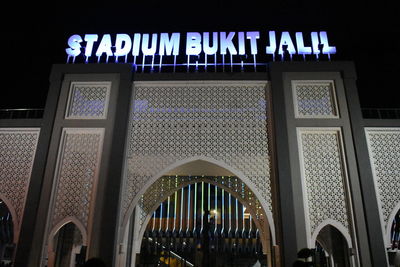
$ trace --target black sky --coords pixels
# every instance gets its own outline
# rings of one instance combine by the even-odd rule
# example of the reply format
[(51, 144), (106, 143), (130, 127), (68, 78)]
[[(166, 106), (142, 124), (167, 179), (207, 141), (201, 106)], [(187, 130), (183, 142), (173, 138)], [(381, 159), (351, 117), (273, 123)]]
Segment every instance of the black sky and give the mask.
[(398, 80), (400, 73), (400, 24), (398, 8), (381, 1), (367, 2), (349, 2), (305, 0), (283, 1), (260, 1), (248, 0), (239, 2), (218, 0), (210, 1), (157, 1), (146, 0), (125, 2), (116, 1), (56, 2), (49, 4), (32, 3), (27, 5), (16, 1), (1, 18), (2, 29), (0, 37), (2, 64), (6, 70), (2, 72), (2, 80), (0, 100), (0, 108), (39, 108), (44, 106), (48, 88), (48, 78), (52, 63), (66, 63), (65, 51), (68, 37), (73, 34), (98, 33), (132, 33), (139, 32), (146, 33), (202, 31), (248, 31), (252, 30), (265, 31), (273, 30), (282, 31), (312, 31), (327, 30), (330, 39), (337, 48), (338, 54), (333, 56), (333, 61), (346, 60), (355, 60), (358, 76), (358, 88), (362, 107), (400, 107), (400, 102), (397, 97), (400, 86)]

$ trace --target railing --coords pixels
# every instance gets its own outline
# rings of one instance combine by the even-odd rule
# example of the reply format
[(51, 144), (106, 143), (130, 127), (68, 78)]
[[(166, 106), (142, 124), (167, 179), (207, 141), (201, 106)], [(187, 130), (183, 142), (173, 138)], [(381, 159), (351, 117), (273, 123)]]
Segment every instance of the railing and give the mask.
[(362, 110), (362, 114), (363, 118), (368, 119), (400, 119), (400, 109), (396, 108), (363, 108)]
[[(43, 117), (44, 109), (34, 108), (36, 109), (0, 109), (0, 119), (39, 119)], [(362, 108), (362, 115), (364, 119), (400, 119), (400, 108)]]
[(43, 117), (43, 115), (44, 109), (40, 109), (36, 108), (37, 109), (0, 109), (0, 119), (39, 119)]

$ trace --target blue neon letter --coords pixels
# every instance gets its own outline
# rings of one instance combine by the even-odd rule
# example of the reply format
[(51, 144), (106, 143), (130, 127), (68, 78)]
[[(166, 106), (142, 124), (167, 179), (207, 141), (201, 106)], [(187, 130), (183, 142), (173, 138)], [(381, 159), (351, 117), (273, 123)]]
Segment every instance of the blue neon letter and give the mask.
[(311, 47), (308, 47), (304, 46), (304, 43), (303, 36), (302, 32), (296, 32), (296, 42), (298, 53), (301, 54), (305, 55), (306, 54), (311, 54), (312, 52), (312, 51)]
[(227, 50), (229, 50), (229, 53), (233, 55), (237, 55), (237, 52), (232, 40), (235, 34), (235, 32), (229, 32), (228, 36), (227, 37), (226, 32), (220, 32), (220, 53), (223, 55), (227, 54)]
[(144, 55), (153, 55), (156, 53), (157, 45), (157, 34), (155, 33), (153, 34), (152, 35), (152, 43), (150, 49), (149, 46), (149, 34), (143, 34), (142, 45), (142, 51)]
[(129, 35), (127, 34), (117, 34), (116, 36), (116, 40), (115, 44), (116, 50), (114, 55), (117, 56), (125, 56), (130, 52), (132, 44), (132, 41)]
[(173, 55), (177, 55), (179, 54), (180, 34), (181, 33), (172, 33), (171, 38), (169, 38), (168, 33), (161, 33), (160, 40), (159, 54), (162, 55), (166, 54), (167, 55), (171, 55), (171, 52)]
[(325, 54), (336, 54), (336, 47), (334, 46), (329, 46), (327, 35), (328, 34), (324, 31), (322, 31), (321, 33), (320, 31), (320, 36), (321, 44), (323, 44), (322, 53)]
[(318, 33), (316, 32), (312, 32), (311, 35), (312, 44), (313, 54), (317, 56), (317, 59), (320, 52), (319, 47), (319, 42)]
[(133, 44), (132, 49), (132, 55), (134, 56), (138, 56), (139, 54), (140, 44), (141, 34), (137, 33), (135, 33), (134, 36)]
[(239, 55), (245, 55), (245, 43), (244, 32), (238, 32), (238, 51)]
[(247, 39), (250, 39), (251, 54), (256, 55), (258, 51), (257, 46), (257, 39), (261, 38), (260, 37), (260, 35), (258, 31), (254, 31), (252, 32), (247, 32)]
[(98, 38), (98, 35), (96, 34), (86, 34), (84, 39), (85, 39), (86, 42), (85, 55), (87, 59), (91, 56), (92, 56), (92, 53), (94, 42), (97, 42)]
[(269, 31), (269, 39), (270, 45), (266, 47), (266, 52), (267, 54), (271, 54), (274, 55), (276, 51), (276, 38), (275, 31)]
[(112, 47), (111, 38), (110, 34), (105, 34), (102, 39), (97, 50), (96, 55), (96, 56), (100, 57), (103, 53), (106, 53), (108, 57), (113, 55), (111, 48)]
[(289, 53), (290, 54), (292, 55), (296, 53), (296, 50), (290, 36), (289, 32), (282, 32), (279, 48), (278, 53), (282, 55), (283, 55), (283, 45), (287, 45), (287, 49)]
[(201, 34), (197, 32), (189, 32), (187, 33), (186, 48), (186, 55), (199, 55), (201, 52)]
[(217, 52), (218, 48), (218, 32), (213, 32), (213, 36), (212, 45), (210, 48), (209, 43), (209, 32), (203, 32), (203, 50), (205, 54), (209, 55), (213, 55)]
[(83, 41), (80, 35), (72, 35), (68, 40), (68, 42), (69, 48), (66, 48), (66, 53), (70, 56), (76, 57), (77, 56), (81, 53), (80, 49), (81, 47), (80, 43)]

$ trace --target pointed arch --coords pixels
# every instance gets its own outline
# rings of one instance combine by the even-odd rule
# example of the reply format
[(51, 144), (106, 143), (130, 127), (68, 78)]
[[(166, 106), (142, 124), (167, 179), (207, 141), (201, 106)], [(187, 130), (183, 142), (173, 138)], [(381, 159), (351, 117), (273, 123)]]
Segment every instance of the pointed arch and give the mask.
[(384, 228), (385, 234), (384, 238), (386, 245), (387, 246), (391, 247), (391, 229), (393, 221), (396, 215), (400, 210), (400, 200), (395, 206), (392, 211), (385, 226), (385, 230)]
[(272, 212), (268, 207), (267, 203), (263, 199), (259, 192), (256, 189), (256, 187), (250, 179), (240, 171), (233, 168), (224, 162), (215, 159), (210, 157), (199, 155), (200, 156), (191, 157), (181, 160), (179, 160), (168, 166), (153, 176), (137, 194), (133, 200), (130, 204), (125, 214), (123, 214), (122, 220), (120, 225), (121, 229), (119, 232), (119, 239), (123, 241), (123, 236), (130, 217), (135, 207), (138, 203), (140, 198), (150, 187), (154, 183), (164, 175), (178, 167), (191, 162), (198, 161), (203, 161), (214, 164), (227, 170), (236, 176), (244, 182), (250, 189), (254, 193), (256, 197), (259, 201), (264, 211), (270, 228), (272, 243), (274, 245), (276, 245), (275, 227)]
[(311, 237), (309, 246), (311, 247), (309, 248), (315, 248), (315, 243), (317, 239), (318, 235), (323, 228), (329, 225), (333, 227), (341, 233), (345, 239), (347, 244), (348, 248), (352, 248), (352, 241), (351, 237), (348, 232), (346, 227), (345, 227), (339, 222), (335, 220), (331, 219), (326, 219), (328, 220), (325, 220), (320, 224), (318, 226), (315, 230)]
[[(185, 183), (178, 187), (176, 189), (174, 192), (178, 191), (186, 187), (190, 184), (200, 183), (202, 182), (211, 184), (225, 190), (225, 191), (229, 193), (239, 201), (242, 205), (246, 205), (240, 199), (240, 194), (234, 191), (228, 187), (207, 179), (203, 178), (204, 179), (194, 180), (190, 182)], [(142, 226), (139, 231), (137, 238), (137, 241), (139, 241), (137, 248), (140, 249), (140, 245), (142, 241), (144, 234), (146, 230), (146, 227), (150, 220), (152, 216), (154, 211), (159, 207), (160, 203), (168, 199), (168, 196), (165, 196), (158, 205), (153, 206), (143, 222)], [(267, 235), (270, 234), (272, 240), (272, 230), (267, 217), (267, 219), (263, 222), (256, 219), (252, 220), (260, 231), (264, 229), (264, 227), (268, 227), (267, 231)], [(252, 217), (256, 218), (255, 210), (248, 206), (246, 206)], [(262, 240), (265, 249), (267, 246), (265, 242), (267, 241), (262, 238)], [(141, 208), (138, 205), (137, 207)]]
[(67, 224), (70, 223), (74, 224), (79, 230), (82, 236), (82, 245), (87, 246), (87, 232), (83, 224), (75, 217), (66, 217), (61, 221), (54, 226), (50, 232), (48, 239), (48, 251), (53, 253), (54, 249), (54, 238), (60, 229)]
[(0, 193), (0, 198), (4, 203), (10, 212), (12, 217), (13, 227), (13, 241), (16, 245), (17, 244), (19, 236), (19, 229), (20, 227), (16, 212), (11, 202), (4, 194)]

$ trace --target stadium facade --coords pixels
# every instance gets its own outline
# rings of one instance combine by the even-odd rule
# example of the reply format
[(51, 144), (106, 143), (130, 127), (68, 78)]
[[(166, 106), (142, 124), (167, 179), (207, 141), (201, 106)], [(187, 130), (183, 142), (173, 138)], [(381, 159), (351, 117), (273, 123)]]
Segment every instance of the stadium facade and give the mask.
[(311, 253), (307, 260), (326, 266), (385, 266), (396, 262), (399, 233), (400, 185), (400, 119), (363, 119), (356, 86), (356, 71), (352, 62), (333, 61), (305, 62), (269, 62), (262, 71), (226, 71), (139, 72), (136, 65), (122, 63), (98, 64), (53, 64), (46, 106), (40, 118), (4, 118), (0, 120), (0, 189), (2, 228), (1, 261), (12, 262), (17, 266), (78, 266), (86, 259), (99, 256), (110, 266), (152, 266), (160, 263), (184, 266), (216, 266), (229, 265), (232, 259), (246, 267), (259, 261), (264, 266), (291, 266), (298, 258), (298, 252), (307, 247)]

